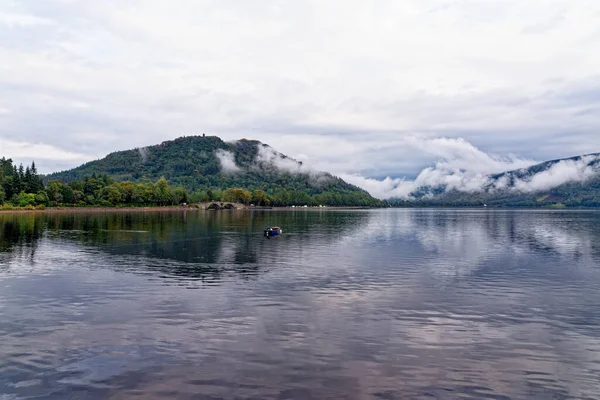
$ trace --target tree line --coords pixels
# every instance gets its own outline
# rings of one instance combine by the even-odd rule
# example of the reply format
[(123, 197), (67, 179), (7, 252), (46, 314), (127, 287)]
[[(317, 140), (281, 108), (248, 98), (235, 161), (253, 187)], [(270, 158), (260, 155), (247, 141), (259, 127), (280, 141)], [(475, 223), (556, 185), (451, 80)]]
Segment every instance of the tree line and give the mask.
[(44, 185), (42, 178), (38, 173), (34, 163), (26, 167), (13, 165), (12, 159), (1, 158), (0, 163), (0, 202), (4, 208), (21, 207), (29, 209), (64, 206), (84, 207), (88, 206), (103, 207), (130, 206), (164, 206), (206, 202), (233, 202), (258, 206), (322, 205), (337, 206), (379, 206), (381, 202), (362, 192), (356, 191), (325, 191), (317, 194), (313, 194), (298, 190), (278, 188), (270, 191), (258, 189), (252, 191), (241, 188), (215, 188), (190, 191), (183, 187), (170, 185), (163, 176), (155, 182), (118, 182), (108, 175), (92, 175), (68, 184), (58, 180), (50, 180)]
[(15, 206), (19, 206), (23, 207), (28, 205), (43, 204), (46, 200), (45, 187), (33, 161), (31, 165), (24, 168), (22, 164), (17, 167), (11, 159), (0, 158), (0, 205), (8, 202)]

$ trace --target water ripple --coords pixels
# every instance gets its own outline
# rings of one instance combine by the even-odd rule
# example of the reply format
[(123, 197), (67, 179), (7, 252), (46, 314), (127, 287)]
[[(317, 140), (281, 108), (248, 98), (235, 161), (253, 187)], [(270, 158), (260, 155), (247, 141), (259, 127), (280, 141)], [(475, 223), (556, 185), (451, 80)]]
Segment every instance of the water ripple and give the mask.
[[(600, 354), (600, 212), (469, 210), (412, 210), (359, 211), (84, 215), (0, 215), (0, 399), (43, 398), (47, 399), (296, 398), (403, 398), (470, 399), (555, 398), (584, 399), (599, 398)], [(287, 233), (270, 241), (262, 237), (263, 227), (281, 224)]]

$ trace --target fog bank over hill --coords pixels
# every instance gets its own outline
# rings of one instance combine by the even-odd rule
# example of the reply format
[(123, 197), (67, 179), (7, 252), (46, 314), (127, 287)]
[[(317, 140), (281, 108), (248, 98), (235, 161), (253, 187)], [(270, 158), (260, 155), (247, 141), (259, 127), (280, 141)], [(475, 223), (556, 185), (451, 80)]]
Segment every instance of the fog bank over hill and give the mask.
[(443, 138), (427, 140), (413, 139), (405, 142), (418, 150), (440, 157), (433, 166), (425, 168), (413, 179), (388, 177), (380, 180), (357, 175), (345, 174), (339, 175), (345, 180), (365, 189), (374, 196), (382, 199), (397, 198), (409, 201), (427, 198), (438, 198), (443, 199), (443, 195), (452, 192), (468, 194), (478, 193), (490, 196), (531, 194), (554, 190), (564, 185), (575, 184), (583, 185), (600, 177), (600, 154), (592, 154), (539, 163), (533, 160), (524, 159), (513, 155), (501, 156), (484, 152), (462, 139)]
[(446, 190), (456, 190), (469, 192), (483, 190), (488, 182), (488, 175), (522, 168), (526, 168), (537, 163), (533, 160), (521, 158), (512, 154), (502, 156), (485, 152), (481, 150), (462, 138), (443, 138), (425, 139), (417, 137), (408, 137), (403, 140), (404, 145), (413, 151), (438, 159), (433, 166), (424, 168), (414, 179), (388, 177), (381, 180), (374, 179), (355, 174), (340, 174), (342, 178), (368, 191), (374, 196), (380, 198), (390, 198), (394, 197), (407, 198), (414, 197), (410, 194), (424, 187), (438, 188), (442, 186)]

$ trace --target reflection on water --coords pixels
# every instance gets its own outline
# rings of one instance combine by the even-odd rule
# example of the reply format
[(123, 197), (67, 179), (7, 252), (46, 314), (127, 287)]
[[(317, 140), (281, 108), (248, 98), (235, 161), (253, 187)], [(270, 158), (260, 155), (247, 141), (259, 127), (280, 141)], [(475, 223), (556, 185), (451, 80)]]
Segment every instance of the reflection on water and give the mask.
[[(600, 396), (600, 213), (584, 211), (410, 210), (358, 211), (210, 212), (0, 215), (0, 399), (27, 398), (151, 398), (493, 398), (586, 399)], [(287, 234), (270, 240), (262, 236), (263, 228), (280, 224)]]

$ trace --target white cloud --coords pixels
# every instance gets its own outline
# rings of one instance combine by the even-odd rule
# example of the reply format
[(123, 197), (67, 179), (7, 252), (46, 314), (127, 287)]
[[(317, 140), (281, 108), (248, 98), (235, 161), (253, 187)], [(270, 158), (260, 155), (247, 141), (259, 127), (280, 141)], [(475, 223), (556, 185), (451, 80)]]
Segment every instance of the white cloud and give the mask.
[(311, 165), (285, 156), (269, 146), (265, 145), (258, 145), (258, 153), (255, 161), (258, 168), (267, 169), (274, 168), (281, 172), (281, 171), (293, 174), (304, 174), (308, 175), (308, 183), (313, 187), (320, 187), (330, 182), (332, 177), (323, 171), (313, 168)]
[(87, 103), (79, 101), (75, 101), (70, 105), (74, 108), (81, 109), (87, 109), (91, 107), (91, 105)]
[(119, 139), (118, 135), (112, 133), (104, 132), (78, 132), (71, 137), (74, 139), (81, 141), (97, 142), (102, 141), (111, 141)]
[(295, 160), (284, 156), (269, 146), (265, 146), (257, 145), (258, 153), (255, 161), (260, 165), (272, 166), (279, 170), (291, 173), (306, 173), (310, 172), (308, 168), (304, 167), (304, 165)]
[(598, 160), (598, 156), (585, 156), (578, 160), (564, 160), (557, 163), (545, 170), (534, 175), (530, 179), (524, 180), (517, 180), (515, 183), (515, 190), (523, 192), (532, 192), (548, 190), (566, 183), (574, 182), (575, 183), (584, 182), (589, 179), (596, 176), (600, 176), (600, 169), (589, 164), (593, 161)]
[(548, 168), (529, 177), (521, 178), (511, 173), (514, 182), (510, 186), (509, 175), (504, 176), (497, 180), (492, 179), (489, 175), (516, 170), (521, 170), (537, 163), (536, 161), (517, 158), (513, 156), (503, 157), (483, 152), (464, 140), (443, 138), (427, 140), (411, 138), (405, 142), (418, 150), (431, 154), (435, 154), (439, 159), (434, 166), (425, 168), (413, 180), (388, 177), (382, 180), (374, 179), (355, 174), (344, 174), (340, 176), (351, 183), (363, 188), (376, 197), (384, 199), (393, 197), (410, 198), (412, 193), (420, 189), (444, 187), (446, 191), (453, 190), (468, 192), (510, 190), (515, 192), (528, 193), (548, 190), (570, 182), (579, 183), (600, 175), (600, 163), (597, 156), (584, 156), (577, 160), (563, 160), (552, 165)]
[(81, 163), (92, 158), (90, 155), (71, 152), (63, 149), (54, 145), (43, 143), (39, 143), (21, 142), (0, 138), (0, 148), (4, 157), (11, 158), (18, 163), (24, 163), (28, 164), (32, 161), (36, 162), (38, 169), (41, 173), (46, 173), (50, 172), (47, 167), (48, 161), (60, 160), (57, 165), (62, 165), (62, 163)]
[(31, 14), (19, 13), (4, 12), (0, 8), (0, 24), (4, 24), (9, 28), (28, 28), (37, 26), (52, 25), (52, 21), (44, 18), (37, 17)]
[(0, 107), (0, 115), (7, 115), (11, 113), (12, 112), (8, 109), (3, 107)]
[(216, 151), (216, 155), (221, 165), (221, 168), (224, 173), (235, 173), (240, 171), (240, 169), (235, 162), (234, 155), (233, 153), (220, 149)]
[(358, 175), (341, 174), (340, 177), (347, 182), (359, 187), (365, 190), (375, 197), (381, 199), (386, 199), (394, 197), (407, 197), (415, 188), (413, 181), (407, 181), (404, 179), (395, 179), (388, 177), (382, 180), (379, 180)]
[(90, 157), (89, 155), (75, 153), (67, 151), (53, 145), (41, 143), (17, 142), (0, 138), (0, 146), (5, 154), (8, 156), (16, 158), (29, 157), (38, 159), (51, 159), (60, 158), (66, 160), (84, 160)]
[(406, 137), (402, 143), (412, 151), (431, 155), (438, 160), (433, 167), (428, 167), (422, 170), (413, 180), (388, 177), (382, 180), (366, 178), (360, 175), (344, 174), (341, 177), (351, 183), (363, 188), (376, 197), (381, 198), (399, 197), (404, 198), (409, 197), (411, 193), (420, 188), (444, 186), (449, 190), (454, 189), (467, 192), (473, 192), (480, 191), (489, 182), (488, 175), (526, 167), (536, 164), (533, 160), (520, 159), (514, 156), (502, 157), (492, 154), (485, 153), (462, 138), (446, 138), (424, 139), (416, 137)]

